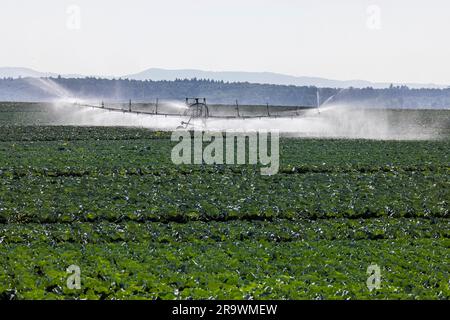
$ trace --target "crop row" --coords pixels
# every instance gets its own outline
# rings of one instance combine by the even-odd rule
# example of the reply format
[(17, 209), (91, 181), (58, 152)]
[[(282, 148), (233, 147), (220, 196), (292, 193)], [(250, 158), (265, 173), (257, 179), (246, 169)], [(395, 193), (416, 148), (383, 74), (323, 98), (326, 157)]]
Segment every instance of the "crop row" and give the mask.
[[(99, 168), (95, 167), (66, 166), (61, 168), (45, 167), (28, 167), (0, 168), (0, 178), (7, 179), (14, 179), (25, 178), (33, 176), (42, 177), (81, 177), (86, 176), (93, 177), (118, 176), (122, 177), (151, 175), (156, 176), (167, 176), (199, 174), (246, 175), (254, 175), (259, 173), (259, 166), (233, 165), (235, 166), (215, 165), (208, 166), (204, 165), (195, 166), (181, 165), (176, 167), (158, 166), (130, 167), (124, 167), (116, 166)], [(304, 165), (302, 166), (288, 166), (279, 168), (278, 174), (296, 174), (319, 173), (328, 173), (332, 174), (343, 173), (357, 174), (380, 173), (403, 174), (407, 173), (442, 174), (450, 174), (450, 167), (445, 166), (431, 165), (417, 167), (415, 166), (405, 166), (401, 167), (393, 166), (372, 166), (368, 167), (364, 166), (343, 167), (325, 166)]]
[(387, 217), (385, 218), (362, 219), (296, 220), (253, 221), (207, 222), (196, 221), (184, 224), (151, 222), (143, 223), (130, 221), (119, 223), (102, 222), (92, 223), (26, 224), (8, 224), (0, 225), (0, 241), (3, 245), (8, 244), (28, 244), (39, 243), (43, 244), (74, 243), (84, 244), (93, 243), (113, 243), (120, 242), (139, 243), (143, 242), (166, 243), (202, 243), (251, 240), (259, 242), (284, 242), (330, 240), (356, 240), (405, 239), (450, 239), (450, 221), (446, 219), (395, 218)]
[(295, 220), (305, 218), (311, 219), (344, 217), (351, 218), (369, 218), (386, 216), (397, 217), (448, 217), (450, 193), (450, 176), (446, 174), (412, 172), (399, 174), (382, 172), (369, 174), (355, 173), (310, 173), (299, 175), (277, 175), (268, 177), (257, 174), (250, 175), (224, 174), (154, 175), (74, 177), (43, 177), (31, 176), (19, 179), (0, 179), (0, 222), (38, 222), (47, 223), (85, 221), (174, 221), (183, 222), (187, 221), (268, 220), (279, 218)]
[[(105, 137), (115, 137), (115, 130), (124, 131), (118, 135), (119, 140), (106, 140), (98, 139), (74, 141), (70, 141), (62, 139), (57, 141), (32, 141), (26, 142), (20, 141), (0, 142), (0, 169), (33, 168), (47, 168), (57, 170), (61, 170), (67, 167), (76, 168), (90, 168), (99, 170), (117, 167), (128, 168), (144, 168), (148, 167), (171, 168), (179, 168), (171, 162), (171, 151), (176, 142), (171, 142), (169, 138), (157, 137), (157, 133), (142, 129), (106, 128), (99, 132)], [(280, 166), (288, 171), (294, 168), (299, 170), (336, 171), (367, 170), (374, 170), (395, 168), (422, 171), (450, 167), (450, 140), (421, 142), (417, 141), (378, 141), (340, 140), (296, 139), (281, 139), (280, 144)], [(32, 130), (26, 134), (32, 139), (36, 139), (36, 133)], [(89, 128), (77, 128), (73, 130), (87, 131), (82, 134), (89, 135)], [(59, 136), (59, 127), (54, 127), (51, 133)], [(153, 137), (147, 138), (141, 136), (147, 134)], [(4, 127), (0, 133), (0, 141), (3, 134)], [(129, 135), (139, 137), (132, 140)], [(190, 166), (194, 168), (199, 166)]]
[[(3, 245), (0, 254), (0, 297), (6, 299), (22, 298), (33, 299), (57, 299), (72, 298), (109, 299), (113, 298), (184, 299), (214, 298), (219, 299), (359, 299), (375, 298), (432, 299), (450, 299), (450, 293), (448, 283), (449, 267), (441, 258), (448, 256), (449, 240), (418, 239), (359, 241), (334, 241), (322, 240), (311, 242), (304, 241), (277, 243), (246, 241), (232, 241), (220, 243), (194, 243), (156, 244), (152, 242), (95, 244), (59, 244)], [(367, 267), (374, 263), (380, 266), (382, 278), (381, 288), (370, 292), (367, 288)], [(69, 290), (66, 285), (67, 276), (66, 267), (75, 264), (81, 268), (81, 290)]]
[(104, 128), (102, 127), (63, 126), (42, 126), (24, 125), (18, 126), (12, 125), (3, 125), (1, 128), (0, 141), (66, 141), (89, 140), (125, 140), (148, 139), (170, 139), (170, 132), (155, 131), (147, 129), (139, 128), (111, 127)]

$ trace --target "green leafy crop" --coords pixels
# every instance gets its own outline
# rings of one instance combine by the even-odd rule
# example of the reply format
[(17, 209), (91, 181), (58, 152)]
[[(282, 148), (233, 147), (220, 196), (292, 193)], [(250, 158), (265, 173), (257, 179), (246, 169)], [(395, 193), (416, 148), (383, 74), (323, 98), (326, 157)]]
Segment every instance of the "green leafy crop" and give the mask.
[[(39, 105), (32, 105), (20, 122), (20, 106), (13, 105), (0, 115), (0, 128), (0, 299), (342, 299), (449, 299), (450, 231), (449, 209), (450, 195), (450, 141), (448, 137), (435, 141), (384, 141), (305, 139), (281, 138), (280, 173), (273, 176), (261, 176), (256, 166), (236, 165), (173, 165), (170, 159), (173, 144), (168, 133), (134, 128), (108, 128), (28, 125), (29, 112), (39, 113)], [(370, 291), (367, 286), (367, 267), (374, 263), (381, 267), (381, 288)], [(66, 268), (75, 264), (81, 268), (81, 289), (68, 289)]]

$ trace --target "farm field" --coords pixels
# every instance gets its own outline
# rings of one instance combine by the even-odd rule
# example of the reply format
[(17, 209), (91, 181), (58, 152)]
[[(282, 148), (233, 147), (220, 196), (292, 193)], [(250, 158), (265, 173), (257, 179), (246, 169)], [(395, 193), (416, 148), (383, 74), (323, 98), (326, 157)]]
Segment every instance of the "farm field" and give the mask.
[[(280, 173), (273, 176), (261, 176), (257, 166), (243, 165), (174, 165), (170, 158), (173, 143), (169, 133), (139, 128), (104, 127), (80, 127), (52, 125), (54, 119), (38, 104), (0, 104), (0, 299), (335, 299), (450, 299), (450, 293), (450, 127), (440, 128), (440, 139), (425, 141), (392, 141), (282, 138), (280, 142)], [(377, 264), (381, 269), (381, 288), (370, 291), (367, 286), (367, 266)], [(71, 264), (81, 267), (81, 290), (67, 289), (67, 269)], [(431, 117), (450, 118), (450, 111), (422, 111), (424, 120)]]

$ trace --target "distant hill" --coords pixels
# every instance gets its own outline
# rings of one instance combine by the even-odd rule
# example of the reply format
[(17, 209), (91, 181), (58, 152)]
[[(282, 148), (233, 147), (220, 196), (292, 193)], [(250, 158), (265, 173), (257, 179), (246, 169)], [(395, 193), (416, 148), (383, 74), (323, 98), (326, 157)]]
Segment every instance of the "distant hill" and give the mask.
[[(26, 77), (35, 78), (59, 77), (57, 73), (45, 72), (41, 72), (30, 68), (14, 67), (0, 67), (0, 78), (11, 78), (15, 79), (20, 78), (28, 78)], [(64, 75), (61, 75), (65, 78), (84, 78), (84, 75), (74, 74), (68, 74)]]
[[(391, 83), (378, 83), (362, 80), (335, 80), (316, 77), (295, 76), (269, 72), (253, 72), (231, 71), (206, 71), (194, 69), (184, 69), (172, 70), (156, 68), (151, 68), (138, 73), (121, 76), (109, 76), (101, 78), (111, 79), (115, 78), (124, 79), (137, 80), (172, 81), (178, 79), (206, 79), (229, 82), (246, 82), (260, 84), (291, 85), (298, 86), (311, 86), (327, 88), (347, 88), (351, 87), (358, 88), (365, 88), (370, 87), (378, 89), (390, 87)], [(57, 77), (59, 74), (53, 73), (36, 71), (32, 69), (22, 68), (0, 67), (0, 78), (39, 77)], [(446, 88), (447, 86), (432, 84), (408, 83), (393, 83), (394, 86), (406, 85), (410, 88)], [(84, 75), (72, 74), (60, 74), (65, 78), (84, 78)]]
[(5, 67), (0, 67), (0, 78), (14, 78), (14, 79), (22, 77), (22, 78), (29, 77), (53, 77), (58, 75), (56, 75), (51, 73), (41, 72), (31, 69), (27, 68)]
[[(334, 80), (316, 77), (294, 76), (277, 73), (267, 72), (252, 72), (230, 71), (207, 71), (192, 69), (187, 69), (171, 70), (155, 68), (151, 68), (136, 74), (126, 75), (124, 78), (139, 80), (153, 80), (157, 81), (162, 80), (191, 79), (209, 79), (218, 81), (233, 82), (244, 82), (264, 84), (289, 85), (302, 86), (311, 86), (329, 88), (347, 88), (351, 87), (358, 88), (364, 88), (368, 87), (379, 88), (388, 88), (392, 83), (378, 83), (362, 80)], [(434, 84), (424, 84), (408, 83), (402, 84), (394, 82), (393, 86), (398, 86), (405, 85), (411, 88), (445, 88), (447, 87)]]

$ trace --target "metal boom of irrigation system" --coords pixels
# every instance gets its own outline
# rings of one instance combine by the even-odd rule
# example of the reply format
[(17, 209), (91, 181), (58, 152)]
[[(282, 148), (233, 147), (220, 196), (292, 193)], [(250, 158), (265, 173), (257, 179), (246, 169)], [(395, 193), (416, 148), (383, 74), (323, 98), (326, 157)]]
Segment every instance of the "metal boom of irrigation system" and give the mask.
[[(248, 114), (243, 114), (237, 99), (235, 105), (236, 115), (215, 115), (210, 112), (210, 108), (207, 103), (205, 98), (200, 98), (196, 97), (190, 98), (185, 98), (185, 102), (186, 108), (183, 113), (168, 113), (160, 112), (159, 107), (160, 107), (159, 100), (157, 98), (154, 111), (146, 111), (133, 109), (133, 105), (130, 99), (126, 108), (107, 107), (103, 101), (99, 105), (95, 105), (83, 103), (75, 103), (75, 105), (80, 106), (87, 107), (115, 112), (131, 113), (136, 114), (170, 117), (188, 117), (187, 121), (182, 120), (179, 128), (186, 128), (191, 125), (192, 120), (196, 119), (200, 119), (204, 121), (209, 118), (224, 119), (250, 119), (255, 118), (259, 119), (264, 118), (296, 118), (301, 116), (300, 111), (316, 109), (320, 115), (320, 106), (321, 106), (319, 90), (317, 90), (317, 106), (296, 106), (286, 107), (292, 109), (285, 111), (277, 111), (275, 106), (272, 113), (268, 102), (265, 106), (266, 112), (266, 115)], [(292, 112), (293, 110), (296, 114), (288, 114), (287, 111)], [(253, 107), (264, 107), (262, 106), (250, 106)]]

